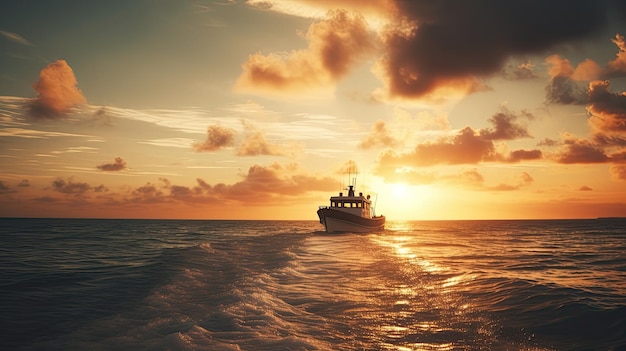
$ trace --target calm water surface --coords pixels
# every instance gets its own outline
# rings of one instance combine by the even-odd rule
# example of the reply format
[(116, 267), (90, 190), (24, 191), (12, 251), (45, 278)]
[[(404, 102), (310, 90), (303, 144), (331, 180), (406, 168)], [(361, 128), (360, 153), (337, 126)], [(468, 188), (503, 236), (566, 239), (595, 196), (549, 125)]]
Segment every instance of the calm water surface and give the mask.
[(390, 222), (385, 233), (331, 235), (321, 232), (321, 225), (313, 221), (170, 221), (122, 220), (0, 219), (0, 349), (5, 350), (626, 350), (626, 222), (615, 220)]

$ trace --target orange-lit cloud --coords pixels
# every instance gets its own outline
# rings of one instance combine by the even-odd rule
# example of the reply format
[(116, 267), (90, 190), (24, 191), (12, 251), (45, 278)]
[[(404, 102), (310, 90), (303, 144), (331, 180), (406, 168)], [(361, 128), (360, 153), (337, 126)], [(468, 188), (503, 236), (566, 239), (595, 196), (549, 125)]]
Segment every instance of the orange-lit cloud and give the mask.
[(58, 118), (62, 117), (73, 107), (80, 104), (85, 104), (86, 100), (82, 93), (77, 87), (77, 81), (71, 68), (65, 60), (59, 60), (50, 64), (40, 71), (39, 81), (35, 83), (33, 87), (39, 93), (38, 97), (32, 100), (30, 108), (30, 115), (36, 118)]
[(451, 138), (441, 139), (434, 142), (428, 142), (417, 145), (412, 152), (403, 154), (397, 154), (393, 152), (384, 152), (379, 159), (380, 165), (389, 165), (395, 168), (406, 166), (431, 166), (441, 164), (476, 164), (482, 162), (492, 162), (496, 161), (505, 162), (518, 162), (524, 160), (530, 160), (543, 158), (540, 150), (518, 150), (512, 151), (509, 155), (505, 155), (498, 153), (492, 140), (482, 137), (470, 127), (466, 127), (455, 136)]
[(376, 173), (388, 179), (398, 178), (398, 170), (441, 165), (477, 164), (483, 162), (497, 162), (514, 163), (529, 160), (536, 160), (544, 158), (540, 149), (520, 149), (511, 151), (507, 153), (499, 150), (494, 142), (500, 140), (512, 140), (531, 137), (526, 127), (518, 122), (518, 118), (533, 119), (532, 115), (524, 111), (517, 115), (503, 108), (501, 112), (497, 113), (488, 120), (494, 127), (475, 130), (470, 127), (466, 127), (453, 136), (443, 138), (418, 144), (412, 151), (405, 153), (397, 153), (391, 150), (386, 151), (380, 154), (376, 168)]
[(615, 164), (610, 167), (610, 172), (613, 178), (617, 180), (621, 180), (626, 181), (626, 164)]
[[(291, 197), (302, 195), (312, 191), (327, 191), (335, 189), (335, 181), (328, 178), (319, 178), (298, 172), (296, 167), (284, 166), (276, 163), (269, 166), (254, 165), (249, 168), (247, 173), (242, 175), (242, 180), (232, 184), (217, 183), (212, 185), (200, 178), (196, 179), (196, 185), (190, 186), (172, 184), (170, 180), (161, 177), (157, 183), (149, 183), (131, 190), (128, 194), (124, 194), (123, 198), (117, 201), (117, 205), (178, 203), (210, 206), (212, 204), (230, 204), (234, 202), (246, 205), (265, 204), (263, 205), (283, 204)], [(91, 187), (85, 183), (70, 184), (63, 182), (57, 187), (67, 194), (82, 193), (89, 191)]]
[(280, 144), (271, 142), (266, 139), (265, 135), (254, 126), (244, 121), (243, 120), (244, 127), (246, 130), (244, 139), (237, 148), (236, 155), (241, 156), (249, 156), (268, 155), (294, 157), (298, 155), (302, 150), (302, 146), (295, 141), (291, 141), (287, 143)]
[(364, 14), (369, 20), (374, 21), (381, 17), (385, 18), (394, 14), (397, 10), (395, 0), (247, 0), (247, 4), (258, 7), (288, 14), (296, 16), (312, 18), (322, 18), (330, 11), (340, 9)]
[(597, 117), (593, 122), (593, 126), (598, 130), (608, 132), (617, 132), (626, 134), (626, 92), (618, 93), (614, 93), (610, 92), (610, 83), (607, 81), (592, 81), (589, 85), (589, 89), (588, 93), (589, 99), (589, 103), (586, 110), (592, 115)]
[(492, 186), (486, 187), (485, 190), (494, 191), (516, 191), (523, 187), (531, 185), (534, 181), (532, 176), (526, 172), (522, 172), (517, 180), (518, 181), (512, 180), (512, 184), (502, 183)]
[(624, 36), (617, 34), (615, 38), (611, 41), (615, 43), (619, 50), (617, 54), (615, 59), (609, 62), (605, 71), (605, 78), (620, 77), (626, 76), (626, 42)]
[(557, 159), (558, 162), (567, 164), (578, 163), (603, 163), (609, 161), (609, 157), (605, 154), (604, 150), (588, 140), (585, 139), (569, 138), (564, 141), (564, 149), (558, 154)]
[(358, 147), (364, 149), (368, 149), (376, 147), (392, 147), (399, 144), (399, 140), (396, 139), (391, 132), (387, 127), (385, 121), (379, 120), (375, 122), (375, 123), (370, 132), (358, 145)]
[(98, 169), (102, 171), (112, 171), (112, 172), (125, 170), (127, 166), (127, 163), (120, 157), (116, 157), (113, 163), (104, 163), (97, 166), (95, 167)]
[(255, 132), (250, 132), (239, 146), (236, 152), (237, 156), (252, 156), (263, 155), (286, 156), (292, 157), (297, 155), (301, 147), (293, 141), (288, 144), (278, 144), (270, 143), (260, 131), (253, 131)]
[(246, 62), (242, 65), (243, 71), (236, 84), (236, 89), (242, 91), (279, 93), (283, 94), (293, 92), (323, 89), (328, 89), (329, 85), (345, 75), (360, 59), (373, 50), (374, 46), (373, 38), (363, 18), (358, 15), (349, 15), (346, 11), (340, 10), (329, 13), (326, 19), (311, 25), (306, 36), (309, 45), (307, 49), (294, 51), (286, 55), (276, 54), (265, 55), (258, 53), (251, 55)]
[[(193, 215), (198, 218), (202, 217), (227, 216), (239, 216), (231, 209), (243, 206), (258, 206), (262, 208), (269, 206), (285, 206), (291, 204), (301, 204), (307, 198), (318, 192), (327, 192), (336, 189), (336, 178), (311, 175), (301, 170), (294, 164), (283, 165), (275, 163), (267, 166), (253, 165), (245, 173), (239, 174), (240, 180), (233, 183), (210, 183), (198, 177), (193, 184), (178, 184), (166, 178), (160, 178), (154, 182), (148, 182), (143, 185), (118, 187), (115, 191), (108, 190), (115, 187), (108, 185), (93, 185), (87, 180), (60, 177), (53, 180), (47, 187), (36, 189), (13, 186), (5, 180), (0, 180), (0, 194), (4, 195), (3, 204), (8, 204), (19, 199), (21, 206), (44, 216), (53, 214), (61, 216), (72, 208), (72, 215), (80, 217), (85, 216), (96, 217), (105, 216), (137, 216), (153, 218), (167, 216), (177, 217)], [(256, 213), (249, 213), (249, 217), (256, 217)], [(275, 218), (280, 218), (284, 213), (276, 214)], [(170, 212), (177, 207), (178, 211)]]
[(234, 141), (235, 134), (234, 130), (216, 125), (207, 127), (207, 139), (201, 143), (197, 142), (193, 143), (192, 147), (198, 152), (211, 151), (215, 151), (225, 147), (233, 145)]

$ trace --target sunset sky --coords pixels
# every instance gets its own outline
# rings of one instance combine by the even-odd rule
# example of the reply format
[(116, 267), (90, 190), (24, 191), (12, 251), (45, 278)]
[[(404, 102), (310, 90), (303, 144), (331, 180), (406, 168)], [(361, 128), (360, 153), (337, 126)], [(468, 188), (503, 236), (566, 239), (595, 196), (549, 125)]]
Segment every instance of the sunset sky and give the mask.
[(351, 180), (345, 171), (355, 164), (357, 189), (376, 198), (376, 212), (391, 220), (579, 218), (626, 215), (626, 5), (625, 1), (431, 0), (162, 0), (57, 0), (4, 1), (0, 7), (0, 217), (73, 217), (234, 219), (317, 219), (316, 210)]

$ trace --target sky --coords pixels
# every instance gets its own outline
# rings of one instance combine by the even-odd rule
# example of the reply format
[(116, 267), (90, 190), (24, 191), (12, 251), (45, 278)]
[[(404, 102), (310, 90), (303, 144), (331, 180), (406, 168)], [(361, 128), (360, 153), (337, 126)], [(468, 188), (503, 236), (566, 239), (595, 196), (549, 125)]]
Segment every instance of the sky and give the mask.
[(100, 1), (66, 0), (3, 1), (0, 7), (0, 217), (123, 218), (317, 220), (316, 209), (351, 183), (375, 200), (376, 212), (392, 220), (504, 219), (548, 219), (626, 216), (626, 2), (615, 0), (470, 0), (122, 0)]

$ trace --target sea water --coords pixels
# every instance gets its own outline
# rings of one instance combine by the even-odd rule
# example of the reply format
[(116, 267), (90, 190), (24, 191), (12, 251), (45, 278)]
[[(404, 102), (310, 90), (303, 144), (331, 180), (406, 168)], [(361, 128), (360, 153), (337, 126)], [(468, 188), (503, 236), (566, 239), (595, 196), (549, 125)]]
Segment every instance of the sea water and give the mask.
[(626, 350), (626, 222), (619, 220), (465, 221), (389, 222), (384, 233), (327, 235), (317, 221), (192, 221), (64, 219), (0, 219), (0, 350)]

